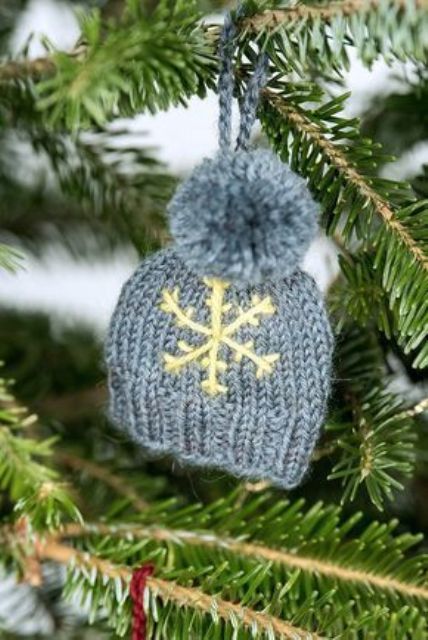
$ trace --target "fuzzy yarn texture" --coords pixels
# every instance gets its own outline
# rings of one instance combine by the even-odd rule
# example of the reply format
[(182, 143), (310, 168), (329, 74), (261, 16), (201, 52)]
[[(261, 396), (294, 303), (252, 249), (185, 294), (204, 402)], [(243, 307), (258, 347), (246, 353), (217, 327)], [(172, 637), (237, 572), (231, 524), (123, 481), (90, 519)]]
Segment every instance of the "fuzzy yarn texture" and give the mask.
[(212, 159), (206, 159), (177, 190), (168, 208), (171, 232), (175, 240), (177, 253), (193, 272), (201, 276), (208, 275), (243, 284), (260, 283), (267, 279), (281, 279), (290, 275), (296, 270), (317, 230), (318, 207), (312, 198), (303, 179), (284, 164), (269, 150), (254, 150), (253, 151), (221, 152)]
[(112, 319), (106, 345), (106, 358), (109, 374), (110, 414), (114, 422), (123, 429), (152, 456), (170, 454), (183, 463), (220, 469), (245, 479), (266, 479), (281, 487), (290, 488), (299, 484), (306, 472), (324, 418), (330, 383), (332, 336), (322, 301), (313, 279), (298, 269), (285, 278), (245, 287), (199, 278), (183, 261), (173, 246), (145, 259), (124, 287)]

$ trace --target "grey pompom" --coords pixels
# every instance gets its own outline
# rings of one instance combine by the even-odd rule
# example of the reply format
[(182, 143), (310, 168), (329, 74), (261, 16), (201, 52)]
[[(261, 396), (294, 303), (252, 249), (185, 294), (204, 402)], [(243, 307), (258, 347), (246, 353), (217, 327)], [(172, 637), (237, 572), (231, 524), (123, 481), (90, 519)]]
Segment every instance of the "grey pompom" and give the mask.
[(214, 277), (245, 284), (286, 277), (295, 271), (316, 232), (318, 208), (311, 196), (303, 180), (269, 151), (257, 150), (221, 153), (212, 159), (206, 159), (177, 190), (169, 206), (170, 226), (176, 242), (176, 251), (195, 274)]

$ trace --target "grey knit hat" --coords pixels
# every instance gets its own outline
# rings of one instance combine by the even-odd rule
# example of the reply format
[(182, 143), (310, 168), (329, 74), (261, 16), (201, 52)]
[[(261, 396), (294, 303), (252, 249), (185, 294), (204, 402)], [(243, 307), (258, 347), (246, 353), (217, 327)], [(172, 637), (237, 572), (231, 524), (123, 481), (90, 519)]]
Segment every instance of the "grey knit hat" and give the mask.
[(244, 288), (229, 286), (215, 279), (201, 279), (189, 270), (172, 249), (166, 249), (145, 260), (124, 287), (112, 320), (107, 346), (107, 361), (110, 379), (111, 418), (149, 453), (157, 455), (170, 454), (185, 463), (222, 469), (236, 476), (255, 479), (262, 478), (287, 488), (297, 485), (306, 471), (323, 420), (329, 386), (332, 341), (326, 316), (315, 284), (311, 277), (299, 270), (287, 279)]
[(220, 151), (215, 158), (204, 161), (178, 189), (168, 208), (174, 244), (145, 260), (124, 287), (111, 322), (106, 347), (106, 359), (109, 376), (110, 412), (113, 421), (143, 447), (149, 455), (172, 455), (183, 463), (221, 469), (241, 478), (266, 479), (287, 489), (297, 485), (305, 474), (324, 418), (330, 383), (332, 336), (322, 301), (313, 279), (301, 271), (298, 266), (316, 230), (317, 209), (303, 180), (269, 151), (246, 151), (256, 107), (256, 99), (267, 68), (262, 57), (241, 104), (241, 124), (237, 151), (230, 151), (231, 58), (225, 54), (233, 25), (229, 19), (226, 24), (222, 47), (223, 68), (220, 77)]

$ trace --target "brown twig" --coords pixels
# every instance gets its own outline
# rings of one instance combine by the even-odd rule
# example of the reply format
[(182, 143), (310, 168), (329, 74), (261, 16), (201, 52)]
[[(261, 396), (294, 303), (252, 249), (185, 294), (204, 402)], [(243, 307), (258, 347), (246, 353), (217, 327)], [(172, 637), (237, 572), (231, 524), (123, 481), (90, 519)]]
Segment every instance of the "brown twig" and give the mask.
[[(55, 54), (33, 59), (24, 59), (19, 61), (13, 60), (0, 65), (0, 82), (7, 82), (13, 80), (18, 80), (28, 78), (40, 79), (40, 77), (52, 75), (56, 72)], [(67, 54), (70, 58), (74, 58), (81, 61), (85, 58), (87, 51), (86, 44), (78, 43), (74, 49)]]
[(425, 412), (428, 412), (428, 398), (424, 398), (411, 408), (405, 411), (404, 415), (412, 417), (419, 415)]
[(337, 451), (338, 446), (336, 442), (330, 442), (321, 447), (317, 447), (314, 451), (311, 460), (314, 462), (316, 462), (323, 458), (333, 454)]
[(18, 558), (22, 569), (22, 574), (20, 577), (20, 581), (28, 584), (34, 587), (40, 587), (43, 581), (42, 568), (40, 560), (34, 550), (33, 545), (27, 543), (31, 535), (31, 527), (30, 522), (27, 516), (21, 516), (14, 524), (4, 525), (0, 530), (0, 544), (8, 547), (12, 552), (13, 557)]
[(16, 80), (24, 79), (29, 77), (36, 79), (42, 76), (55, 74), (56, 66), (54, 60), (50, 57), (41, 57), (30, 60), (14, 61), (7, 62), (0, 65), (0, 81), (6, 82)]

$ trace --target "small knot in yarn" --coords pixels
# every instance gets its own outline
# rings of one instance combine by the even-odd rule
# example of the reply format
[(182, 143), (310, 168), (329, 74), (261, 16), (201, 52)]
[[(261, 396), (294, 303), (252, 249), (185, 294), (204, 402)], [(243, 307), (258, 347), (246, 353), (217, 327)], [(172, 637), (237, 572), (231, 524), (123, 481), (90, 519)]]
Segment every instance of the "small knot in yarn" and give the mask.
[(314, 201), (303, 179), (295, 173), (269, 150), (222, 152), (212, 159), (206, 159), (177, 190), (168, 208), (171, 229), (178, 255), (194, 273), (200, 276), (216, 277), (227, 281), (245, 285), (257, 284), (267, 280), (278, 280), (289, 276), (296, 270), (317, 230), (318, 206)]
[(134, 571), (132, 577), (130, 585), (130, 595), (133, 602), (132, 621), (132, 640), (146, 640), (146, 632), (147, 620), (143, 601), (144, 593), (146, 586), (147, 578), (153, 574), (154, 570), (154, 566), (152, 564), (148, 564)]

